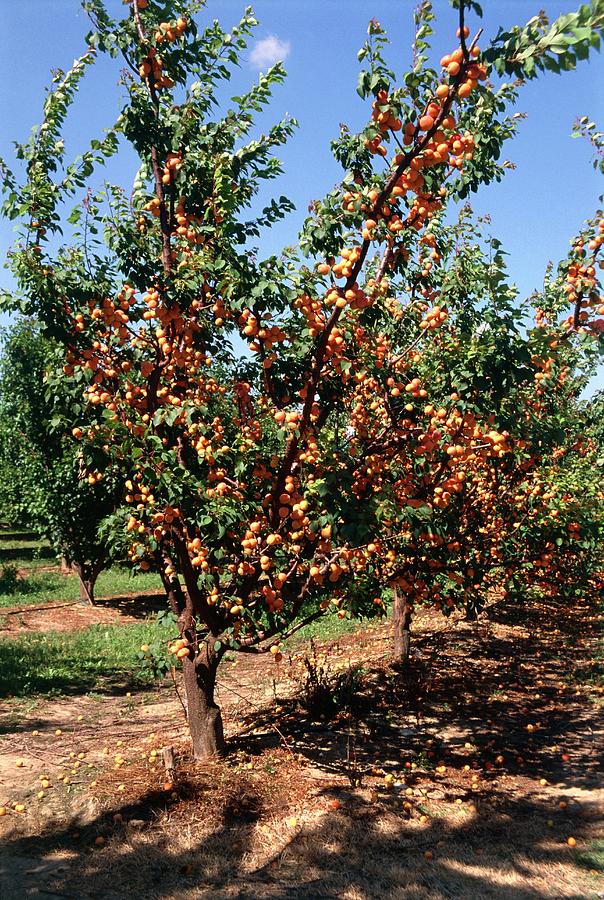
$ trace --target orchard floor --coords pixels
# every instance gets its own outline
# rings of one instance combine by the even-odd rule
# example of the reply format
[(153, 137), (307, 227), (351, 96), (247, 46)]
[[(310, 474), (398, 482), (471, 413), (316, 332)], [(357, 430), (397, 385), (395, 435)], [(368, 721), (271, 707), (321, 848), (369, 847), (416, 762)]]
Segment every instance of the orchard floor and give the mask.
[[(38, 897), (167, 900), (254, 898), (443, 900), (447, 898), (530, 900), (541, 898), (596, 898), (604, 896), (602, 810), (603, 694), (597, 679), (599, 618), (584, 605), (570, 612), (549, 601), (520, 610), (497, 602), (477, 624), (421, 618), (416, 627), (417, 654), (406, 677), (388, 667), (389, 626), (364, 628), (316, 647), (317, 663), (341, 674), (340, 695), (350, 702), (334, 719), (313, 722), (298, 702), (304, 669), (301, 650), (277, 664), (267, 657), (244, 657), (224, 665), (219, 691), (231, 751), (226, 760), (196, 766), (189, 757), (182, 709), (172, 684), (154, 690), (6, 701), (0, 714), (0, 800), (9, 810), (0, 820), (0, 900)], [(162, 747), (174, 748), (177, 772), (168, 777), (160, 759)], [(22, 622), (21, 631), (36, 630), (33, 620)], [(39, 800), (42, 775), (51, 783)]]
[[(0, 609), (0, 638), (20, 637), (26, 634), (45, 633), (51, 631), (70, 631), (87, 627), (91, 625), (126, 624), (132, 623), (154, 610), (165, 608), (165, 597), (152, 589), (134, 594), (117, 595), (99, 598), (93, 606), (78, 600), (63, 602), (47, 602), (34, 606), (17, 606)], [(52, 571), (56, 571), (56, 567), (52, 567)]]

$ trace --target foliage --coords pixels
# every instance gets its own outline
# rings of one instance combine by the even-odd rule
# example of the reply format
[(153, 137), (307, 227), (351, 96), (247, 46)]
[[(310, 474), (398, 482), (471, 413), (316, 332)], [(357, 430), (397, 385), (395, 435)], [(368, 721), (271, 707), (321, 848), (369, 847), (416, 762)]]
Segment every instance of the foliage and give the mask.
[[(166, 675), (172, 667), (172, 663), (168, 655), (165, 641), (158, 635), (151, 643), (143, 643), (137, 655), (139, 662), (139, 671), (144, 674), (148, 674), (153, 679), (158, 679)], [(175, 616), (167, 610), (162, 610), (157, 615), (156, 620), (161, 633), (172, 632), (177, 624)]]
[(6, 564), (2, 566), (0, 573), (0, 594), (6, 594), (11, 595), (17, 593), (20, 588), (18, 572), (16, 565)]
[(558, 74), (574, 69), (579, 61), (587, 59), (592, 49), (600, 50), (604, 20), (604, 3), (600, 0), (582, 4), (576, 12), (563, 14), (550, 25), (546, 13), (541, 12), (530, 20), (524, 28), (515, 27), (509, 32), (500, 30), (485, 56), (498, 73), (512, 74), (521, 78), (534, 78), (541, 72), (547, 70)]
[(601, 131), (597, 130), (596, 123), (590, 120), (588, 116), (581, 116), (574, 124), (573, 137), (583, 137), (589, 141), (593, 149), (594, 154), (593, 163), (593, 168), (604, 174), (604, 135)]
[(3, 513), (7, 520), (26, 524), (48, 539), (58, 555), (81, 569), (83, 577), (88, 578), (106, 565), (111, 553), (108, 542), (101, 539), (98, 527), (115, 507), (116, 493), (115, 473), (107, 466), (103, 479), (91, 482), (84, 472), (81, 453), (73, 441), (71, 430), (74, 419), (85, 420), (86, 414), (81, 398), (66, 384), (54, 375), (57, 364), (57, 349), (30, 320), (20, 320), (5, 335), (0, 367), (0, 449)]

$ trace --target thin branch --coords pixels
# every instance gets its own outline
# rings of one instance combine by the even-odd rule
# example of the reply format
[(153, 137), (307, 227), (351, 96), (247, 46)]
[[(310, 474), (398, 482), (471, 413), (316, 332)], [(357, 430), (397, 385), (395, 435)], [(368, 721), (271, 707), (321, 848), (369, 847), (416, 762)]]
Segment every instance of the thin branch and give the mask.
[(263, 647), (253, 644), (243, 645), (237, 648), (237, 652), (252, 653), (259, 654), (269, 652), (272, 646), (288, 638), (307, 625), (311, 623), (325, 614), (325, 610), (320, 609), (294, 625), (285, 632), (274, 631), (271, 635), (261, 633), (253, 640), (263, 641), (273, 637), (279, 633), (279, 642), (273, 642)]
[[(314, 356), (308, 380), (306, 397), (298, 430), (288, 444), (281, 468), (278, 475), (273, 493), (271, 522), (275, 526), (278, 522), (278, 498), (287, 477), (295, 460), (302, 436), (306, 433), (310, 423), (317, 387), (319, 383), (329, 339), (342, 313), (342, 309), (336, 306), (320, 336), (314, 351)], [(443, 121), (449, 113), (453, 103), (457, 96), (467, 65), (467, 59), (462, 66), (445, 101), (431, 128), (405, 154), (384, 185), (367, 217), (375, 218), (389, 198), (393, 189), (413, 160), (418, 157), (441, 127)], [(343, 294), (355, 284), (365, 262), (371, 242), (368, 238), (362, 242), (359, 256), (342, 290)]]
[(175, 667), (171, 665), (170, 672), (175, 692), (183, 711), (185, 722), (188, 722), (188, 716), (186, 707), (182, 699), (178, 686), (176, 679), (175, 672)]

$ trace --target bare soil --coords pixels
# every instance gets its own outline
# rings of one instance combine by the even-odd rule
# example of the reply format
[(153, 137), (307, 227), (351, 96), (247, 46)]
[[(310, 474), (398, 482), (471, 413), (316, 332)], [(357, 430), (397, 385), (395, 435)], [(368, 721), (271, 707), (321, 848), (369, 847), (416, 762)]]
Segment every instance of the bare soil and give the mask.
[(15, 637), (25, 634), (42, 633), (50, 631), (70, 631), (87, 628), (91, 625), (128, 624), (144, 618), (152, 611), (165, 608), (165, 597), (153, 589), (132, 594), (119, 594), (97, 599), (93, 606), (82, 600), (60, 602), (52, 601), (34, 606), (18, 606), (2, 608), (0, 612), (0, 638)]
[[(389, 667), (389, 626), (372, 627), (316, 647), (316, 666), (339, 678), (341, 707), (329, 718), (313, 718), (303, 704), (305, 667), (302, 650), (276, 665), (270, 658), (244, 656), (224, 665), (219, 690), (231, 752), (225, 760), (196, 765), (189, 756), (183, 710), (172, 686), (128, 696), (94, 696), (7, 703), (0, 713), (0, 800), (9, 810), (0, 820), (0, 899), (46, 897), (165, 900), (254, 898), (442, 900), (449, 898), (521, 900), (601, 898), (604, 885), (584, 853), (602, 834), (602, 688), (595, 683), (594, 658), (600, 621), (585, 603), (567, 609), (551, 601), (520, 609), (498, 602), (478, 623), (422, 617), (416, 624), (416, 654), (406, 674)], [(176, 774), (166, 773), (160, 753), (172, 747), (176, 755)], [(37, 799), (44, 774), (52, 785)], [(10, 805), (16, 801), (25, 806), (19, 814)]]

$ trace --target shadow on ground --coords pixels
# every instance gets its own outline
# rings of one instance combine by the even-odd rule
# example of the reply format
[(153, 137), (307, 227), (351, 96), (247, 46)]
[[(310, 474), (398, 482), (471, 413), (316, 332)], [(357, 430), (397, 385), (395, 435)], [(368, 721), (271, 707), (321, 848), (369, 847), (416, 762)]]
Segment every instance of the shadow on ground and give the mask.
[[(486, 780), (495, 783), (499, 777), (542, 777), (561, 786), (595, 788), (602, 781), (604, 727), (579, 689), (577, 675), (593, 662), (593, 646), (581, 636), (592, 609), (575, 610), (571, 617), (554, 603), (539, 609), (495, 606), (489, 611), (489, 619), (474, 625), (459, 623), (454, 631), (427, 637), (421, 641), (421, 659), (412, 661), (406, 672), (396, 672), (385, 663), (375, 668), (359, 662), (362, 673), (348, 708), (329, 721), (313, 721), (295, 698), (279, 701), (283, 710), (278, 721), (278, 734), (273, 727), (274, 711), (251, 715), (236, 745), (253, 753), (269, 742), (276, 744), (282, 740), (312, 763), (336, 775), (352, 778), (372, 767), (377, 758), (384, 770), (395, 770), (406, 762), (432, 770), (437, 762), (448, 767), (480, 768)], [(521, 624), (524, 638), (509, 628)]]
[[(41, 838), (21, 837), (7, 842), (0, 884), (2, 900), (26, 897), (37, 887), (42, 894), (71, 898), (150, 898), (280, 898), (401, 898), (435, 900), (446, 897), (503, 900), (542, 900), (543, 896), (586, 900), (583, 888), (569, 880), (566, 870), (577, 858), (559, 834), (552, 835), (544, 823), (551, 810), (535, 798), (506, 803), (496, 796), (470, 813), (460, 810), (456, 818), (433, 818), (424, 826), (402, 814), (400, 800), (385, 791), (368, 799), (365, 792), (336, 786), (316, 794), (307, 818), (303, 810), (298, 821), (273, 822), (287, 813), (287, 800), (281, 797), (268, 822), (261, 789), (256, 807), (248, 796), (243, 812), (235, 798), (217, 808), (212, 784), (208, 784), (206, 802), (214, 801), (211, 815), (207, 806), (191, 807), (187, 817), (179, 820), (164, 793), (148, 793), (138, 803), (115, 806), (82, 828), (76, 821)], [(582, 809), (567, 814), (563, 830), (571, 830), (579, 838), (591, 819)], [(107, 842), (101, 849), (94, 844), (99, 835)]]
[[(588, 790), (596, 787), (601, 773), (599, 719), (572, 674), (589, 664), (593, 652), (591, 609), (576, 606), (571, 614), (551, 602), (530, 609), (499, 604), (490, 610), (488, 621), (458, 625), (449, 632), (422, 638), (419, 657), (406, 673), (396, 672), (383, 663), (374, 666), (365, 648), (358, 646), (358, 678), (348, 704), (329, 721), (313, 721), (297, 699), (282, 699), (246, 718), (241, 732), (231, 742), (232, 759), (203, 768), (181, 761), (181, 780), (161, 791), (142, 788), (133, 803), (123, 803), (111, 793), (104, 809), (30, 837), (16, 832), (6, 840), (0, 894), (3, 900), (26, 897), (34, 891), (66, 898), (189, 900), (200, 897), (281, 900), (371, 900), (385, 897), (404, 900), (532, 900), (597, 897), (595, 877), (581, 870), (580, 850), (593, 835), (600, 812)], [(400, 780), (387, 790), (384, 772)], [(271, 751), (280, 754), (280, 765), (268, 764)], [(129, 789), (136, 791), (136, 770), (133, 766)], [(566, 845), (571, 834), (578, 843), (578, 851)]]

